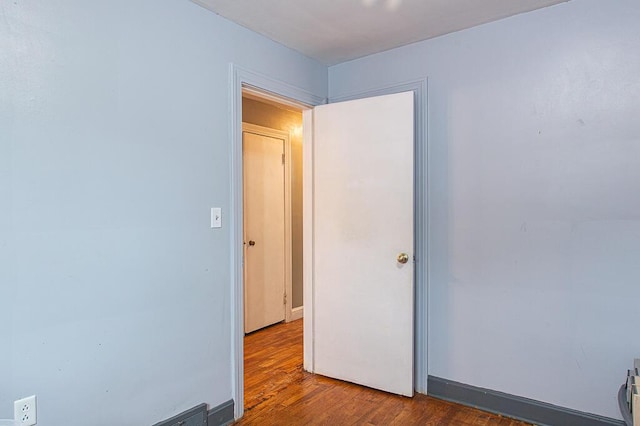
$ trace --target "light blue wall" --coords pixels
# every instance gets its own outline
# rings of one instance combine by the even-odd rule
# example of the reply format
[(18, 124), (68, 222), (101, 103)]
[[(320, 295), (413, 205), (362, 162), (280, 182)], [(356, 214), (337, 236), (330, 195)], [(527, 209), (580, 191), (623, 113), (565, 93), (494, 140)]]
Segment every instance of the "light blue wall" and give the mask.
[[(229, 206), (228, 63), (233, 62), (325, 97), (328, 77), (323, 66), (229, 22), (185, 0), (88, 2), (77, 0), (0, 1), (0, 418), (12, 416), (12, 400), (34, 393), (39, 397), (39, 426), (150, 424), (202, 401), (215, 405), (231, 398), (229, 229), (210, 231), (208, 208)], [(614, 394), (632, 357), (640, 355), (640, 344), (631, 326), (637, 315), (624, 308), (640, 297), (640, 59), (640, 6), (635, 0), (575, 0), (561, 5), (332, 67), (329, 71), (332, 98), (417, 78), (429, 77), (430, 197), (430, 374), (613, 417), (618, 417)]]
[(635, 0), (577, 0), (329, 68), (329, 97), (333, 98), (418, 78), (429, 78), (430, 305), (429, 374), (619, 419), (615, 396), (633, 357), (640, 356), (636, 304), (640, 297), (640, 58), (640, 3)]
[(102, 0), (0, 1), (0, 418), (12, 417), (12, 400), (32, 394), (38, 395), (39, 426), (108, 425), (141, 425), (154, 423), (203, 401), (214, 406), (231, 398), (230, 299), (230, 228), (209, 229), (209, 207), (218, 206), (228, 213), (230, 196), (229, 143), (229, 65), (230, 61), (326, 98), (327, 74), (326, 67), (225, 20), (186, 0)]

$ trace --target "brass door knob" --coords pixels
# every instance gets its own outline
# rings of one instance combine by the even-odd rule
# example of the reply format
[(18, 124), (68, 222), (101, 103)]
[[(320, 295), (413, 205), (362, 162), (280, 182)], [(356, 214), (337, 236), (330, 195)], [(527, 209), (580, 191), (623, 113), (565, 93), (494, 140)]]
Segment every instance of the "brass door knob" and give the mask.
[(256, 241), (250, 240), (249, 242), (249, 246), (255, 246), (256, 243), (254, 242)]
[(400, 253), (397, 257), (397, 262), (402, 264), (406, 264), (408, 262), (409, 258), (408, 254), (404, 253)]

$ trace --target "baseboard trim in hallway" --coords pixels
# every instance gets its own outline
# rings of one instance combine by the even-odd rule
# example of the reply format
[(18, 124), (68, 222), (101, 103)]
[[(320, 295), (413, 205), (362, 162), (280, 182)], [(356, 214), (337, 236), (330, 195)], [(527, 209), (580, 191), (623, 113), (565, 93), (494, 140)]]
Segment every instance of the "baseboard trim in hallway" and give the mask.
[(293, 321), (298, 320), (303, 318), (303, 314), (304, 310), (303, 306), (299, 306), (301, 307), (296, 307), (292, 308), (290, 321)]
[(586, 426), (603, 426), (608, 425), (625, 426), (623, 421), (570, 409), (526, 398), (508, 394), (488, 389), (480, 388), (433, 376), (428, 376), (428, 394), (433, 397), (461, 404), (539, 425)]

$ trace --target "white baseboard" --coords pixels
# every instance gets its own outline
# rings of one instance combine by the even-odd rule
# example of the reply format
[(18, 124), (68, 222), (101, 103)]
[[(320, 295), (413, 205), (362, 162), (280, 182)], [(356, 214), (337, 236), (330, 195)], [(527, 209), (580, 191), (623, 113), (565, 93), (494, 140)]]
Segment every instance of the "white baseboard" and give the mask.
[(301, 307), (292, 308), (290, 321), (298, 320), (303, 318), (303, 306), (299, 306)]

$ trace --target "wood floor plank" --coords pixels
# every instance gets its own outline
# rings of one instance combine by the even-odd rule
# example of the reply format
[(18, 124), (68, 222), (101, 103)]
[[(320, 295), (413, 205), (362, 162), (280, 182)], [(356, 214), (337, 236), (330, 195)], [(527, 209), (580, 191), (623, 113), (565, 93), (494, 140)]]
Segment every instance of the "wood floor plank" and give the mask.
[(522, 426), (527, 424), (522, 422), (461, 405), (436, 399), (425, 395), (416, 394), (412, 399), (305, 372), (302, 368), (302, 339), (303, 319), (272, 326), (245, 336), (245, 415), (235, 425), (346, 425), (419, 425), (442, 426), (448, 425), (473, 426)]

